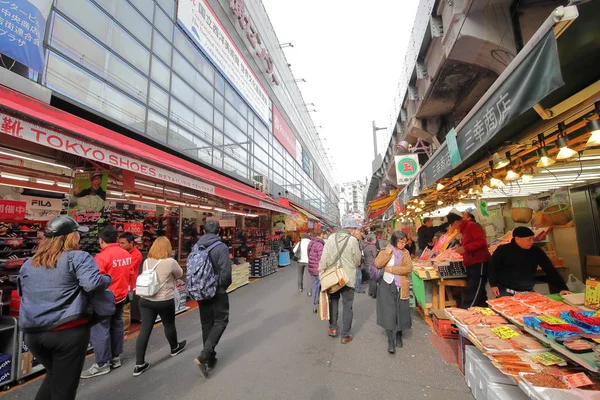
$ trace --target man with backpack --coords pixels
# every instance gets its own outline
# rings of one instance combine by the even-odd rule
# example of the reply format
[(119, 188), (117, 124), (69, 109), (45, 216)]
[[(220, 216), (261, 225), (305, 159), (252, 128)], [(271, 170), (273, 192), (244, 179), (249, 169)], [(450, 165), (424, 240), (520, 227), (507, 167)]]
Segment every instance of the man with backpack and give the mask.
[(195, 363), (199, 366), (201, 373), (207, 378), (216, 365), (217, 361), (215, 349), (228, 324), (229, 318), (229, 298), (226, 290), (231, 284), (231, 264), (228, 246), (223, 243), (217, 235), (221, 227), (217, 220), (207, 220), (203, 226), (204, 234), (199, 240), (188, 257), (187, 268), (187, 290), (192, 299), (197, 300), (199, 306), (204, 348), (199, 356), (195, 359)]

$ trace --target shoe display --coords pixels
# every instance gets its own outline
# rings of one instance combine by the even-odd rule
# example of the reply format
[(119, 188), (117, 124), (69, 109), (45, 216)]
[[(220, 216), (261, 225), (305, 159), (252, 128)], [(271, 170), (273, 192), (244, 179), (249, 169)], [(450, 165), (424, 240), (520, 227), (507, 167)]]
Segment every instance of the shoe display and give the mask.
[(83, 371), (80, 377), (83, 379), (86, 379), (104, 375), (108, 374), (111, 370), (109, 362), (105, 363), (101, 366), (99, 364), (95, 363), (87, 370)]
[(114, 358), (109, 361), (110, 368), (114, 369), (118, 368), (122, 366), (121, 358), (119, 357), (114, 357)]
[(172, 357), (176, 356), (182, 352), (185, 348), (187, 344), (187, 341), (185, 340), (180, 342), (179, 343), (177, 347), (177, 348), (171, 350), (171, 355)]
[(145, 362), (147, 363), (145, 363), (141, 365), (136, 365), (134, 368), (133, 376), (136, 377), (140, 375), (146, 370), (149, 368), (149, 363)]
[(208, 378), (209, 376), (208, 365), (202, 363), (199, 357), (198, 357), (194, 359), (194, 363), (198, 366), (202, 374), (205, 378)]

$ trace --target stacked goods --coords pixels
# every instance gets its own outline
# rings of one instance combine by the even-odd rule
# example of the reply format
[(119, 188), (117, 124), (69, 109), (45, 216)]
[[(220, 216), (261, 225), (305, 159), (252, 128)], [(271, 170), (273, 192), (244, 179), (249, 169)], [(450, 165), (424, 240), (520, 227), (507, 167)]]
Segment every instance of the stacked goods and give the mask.
[(232, 265), (232, 282), (226, 292), (230, 292), (248, 283), (248, 279), (250, 270), (250, 264), (246, 262), (247, 263), (235, 264)]
[(596, 317), (594, 312), (578, 312), (570, 311), (561, 313), (561, 317), (566, 321), (581, 328), (586, 331), (592, 333), (600, 333), (600, 317)]
[(525, 357), (515, 353), (494, 353), (489, 355), (489, 357), (493, 365), (506, 375), (511, 375), (516, 376), (522, 373), (530, 373), (535, 372), (536, 365), (534, 365)]
[(488, 304), (496, 311), (514, 321), (522, 325), (524, 325), (523, 316), (540, 314), (555, 317), (559, 317), (564, 312), (577, 311), (577, 309), (564, 303), (550, 299), (540, 294), (533, 292), (518, 294), (512, 297), (508, 296), (498, 298), (492, 300), (488, 300)]
[(467, 309), (449, 308), (445, 309), (446, 313), (452, 318), (462, 325), (475, 325), (479, 324), (488, 325), (504, 324), (508, 323), (503, 317), (498, 315), (493, 311), (487, 308), (474, 307)]
[(540, 387), (560, 389), (569, 389), (569, 386), (560, 378), (550, 373), (544, 372), (539, 373), (531, 374), (524, 375), (524, 379), (528, 382), (534, 386)]
[(521, 331), (516, 327), (512, 325), (506, 325), (501, 325), (495, 326), (469, 325), (467, 328), (475, 339), (486, 351), (491, 353), (498, 352), (510, 352), (514, 351), (513, 345), (511, 344), (510, 339), (521, 335)]
[(462, 261), (463, 259), (462, 255), (456, 252), (454, 248), (450, 248), (443, 251), (433, 258), (433, 261)]

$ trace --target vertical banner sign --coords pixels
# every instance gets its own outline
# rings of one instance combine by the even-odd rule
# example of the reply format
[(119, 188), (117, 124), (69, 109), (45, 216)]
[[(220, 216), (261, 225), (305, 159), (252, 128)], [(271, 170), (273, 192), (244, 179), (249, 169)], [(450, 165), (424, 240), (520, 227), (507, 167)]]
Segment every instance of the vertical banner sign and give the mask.
[(52, 0), (4, 0), (0, 2), (0, 53), (12, 58), (37, 72), (43, 72), (44, 68), (44, 52), (43, 45), (45, 34), (47, 19), (51, 8)]
[(268, 125), (271, 103), (267, 93), (238, 48), (229, 35), (206, 0), (178, 0), (178, 23), (206, 56), (225, 77), (263, 121)]
[(457, 137), (456, 132), (453, 127), (446, 136), (446, 141), (448, 149), (451, 164), (454, 169), (456, 167), (462, 163), (462, 158), (458, 146), (456, 138)]
[(80, 224), (90, 224), (97, 223), (102, 217), (104, 211), (106, 200), (106, 193), (108, 181), (108, 171), (95, 171), (91, 172), (83, 172), (75, 174), (70, 198), (69, 214)]
[(403, 186), (407, 184), (416, 176), (420, 168), (419, 163), (418, 154), (407, 154), (403, 155), (395, 156), (396, 171), (397, 179), (397, 184)]
[(282, 145), (288, 152), (292, 157), (296, 159), (298, 150), (296, 137), (291, 129), (275, 105), (274, 103), (272, 107), (273, 111), (273, 133), (275, 137)]

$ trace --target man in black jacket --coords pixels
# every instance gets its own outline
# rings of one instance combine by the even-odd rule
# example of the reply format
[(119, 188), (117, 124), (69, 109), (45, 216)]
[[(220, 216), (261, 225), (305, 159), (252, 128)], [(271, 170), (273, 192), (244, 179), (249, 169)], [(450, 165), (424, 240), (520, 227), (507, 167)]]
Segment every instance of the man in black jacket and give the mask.
[(433, 247), (432, 241), (436, 231), (433, 227), (433, 222), (432, 218), (424, 218), (422, 226), (418, 230), (418, 243), (420, 251), (424, 251), (428, 247)]
[[(210, 251), (209, 256), (213, 267), (217, 276), (218, 282), (217, 290), (215, 295), (212, 299), (198, 301), (202, 330), (202, 334), (204, 347), (201, 353), (195, 361), (204, 376), (208, 377), (210, 371), (214, 369), (217, 361), (215, 349), (228, 324), (229, 318), (229, 300), (227, 292), (227, 288), (231, 285), (232, 279), (232, 274), (231, 270), (232, 266), (229, 255), (229, 247), (222, 243), (217, 245)], [(207, 248), (216, 242), (222, 241), (217, 235), (220, 229), (219, 221), (213, 220), (207, 220), (204, 225), (204, 234), (198, 241), (199, 247)]]
[(513, 240), (508, 244), (498, 247), (491, 258), (488, 269), (488, 277), (492, 294), (497, 297), (532, 291), (535, 283), (535, 274), (539, 265), (547, 275), (548, 283), (551, 288), (559, 289), (561, 295), (569, 293), (565, 282), (556, 269), (549, 258), (541, 248), (534, 246), (535, 239), (533, 231), (526, 227), (518, 227), (513, 230)]

